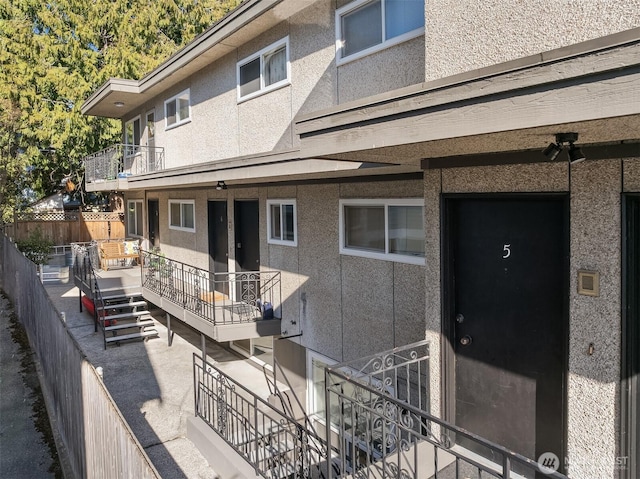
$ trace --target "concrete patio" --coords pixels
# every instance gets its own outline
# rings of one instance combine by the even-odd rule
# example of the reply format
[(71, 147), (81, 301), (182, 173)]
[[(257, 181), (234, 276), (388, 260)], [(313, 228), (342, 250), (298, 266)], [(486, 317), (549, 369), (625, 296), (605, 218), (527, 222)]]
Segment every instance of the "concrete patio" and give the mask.
[[(162, 477), (169, 478), (217, 478), (215, 463), (210, 465), (186, 436), (187, 418), (194, 416), (193, 371), (193, 353), (201, 354), (201, 334), (174, 319), (170, 323), (174, 334), (172, 345), (168, 346), (168, 333), (165, 313), (158, 309), (150, 309), (156, 322), (159, 337), (141, 341), (124, 342), (119, 346), (109, 346), (105, 351), (101, 331), (95, 332), (93, 318), (87, 311), (79, 312), (79, 290), (70, 282), (66, 284), (50, 282), (45, 287), (58, 312), (64, 312), (68, 328), (92, 364), (102, 368), (104, 383), (129, 425)], [(241, 357), (208, 338), (206, 346), (208, 360), (265, 399), (270, 395), (264, 373), (247, 359)], [(140, 287), (140, 268), (135, 267), (97, 272), (101, 290), (133, 290)]]

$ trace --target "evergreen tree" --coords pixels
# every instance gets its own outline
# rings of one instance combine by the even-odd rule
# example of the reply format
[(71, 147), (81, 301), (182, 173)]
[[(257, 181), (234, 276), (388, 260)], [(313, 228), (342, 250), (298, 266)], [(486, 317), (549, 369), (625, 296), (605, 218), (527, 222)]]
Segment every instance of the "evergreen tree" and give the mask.
[(121, 129), (119, 122), (107, 119), (82, 116), (80, 112), (81, 104), (98, 87), (111, 77), (139, 79), (239, 4), (241, 0), (101, 0), (90, 2), (83, 0), (0, 0), (0, 221), (10, 219), (14, 207), (20, 208), (30, 190), (39, 198), (58, 190), (61, 179), (70, 175), (75, 184), (81, 184), (83, 171), (81, 161), (84, 156), (120, 141)]

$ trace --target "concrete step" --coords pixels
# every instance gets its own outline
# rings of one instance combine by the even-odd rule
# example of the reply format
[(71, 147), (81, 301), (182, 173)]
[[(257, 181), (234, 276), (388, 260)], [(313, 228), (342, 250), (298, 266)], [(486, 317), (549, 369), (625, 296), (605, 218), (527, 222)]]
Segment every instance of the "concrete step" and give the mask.
[(157, 330), (153, 329), (148, 329), (146, 330), (129, 334), (116, 336), (106, 337), (105, 340), (106, 343), (111, 343), (140, 338), (144, 338), (153, 336), (157, 336), (158, 334)]
[(120, 309), (147, 306), (147, 302), (143, 300), (139, 301), (127, 302), (114, 303), (110, 303), (100, 307), (98, 307), (98, 311), (99, 310)]
[(142, 318), (135, 322), (120, 323), (113, 325), (105, 326), (104, 331), (114, 331), (123, 329), (134, 328), (142, 328), (150, 326), (155, 326), (155, 321), (150, 317), (148, 318)]
[(133, 319), (140, 318), (144, 316), (150, 316), (149, 312), (145, 310), (140, 311), (133, 311), (124, 313), (114, 314), (107, 314), (101, 318), (105, 320), (126, 319)]
[[(113, 291), (109, 290), (102, 290), (102, 299), (105, 301), (117, 300), (122, 299), (142, 297), (141, 291), (128, 292), (124, 292), (120, 289), (114, 289)], [(111, 294), (107, 293), (117, 291), (117, 293)]]

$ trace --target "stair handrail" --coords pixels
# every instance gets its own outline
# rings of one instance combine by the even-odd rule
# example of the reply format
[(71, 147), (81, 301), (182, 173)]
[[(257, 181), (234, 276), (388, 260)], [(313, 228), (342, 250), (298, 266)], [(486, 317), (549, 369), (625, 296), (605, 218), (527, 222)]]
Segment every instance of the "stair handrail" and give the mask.
[[(104, 308), (105, 303), (102, 293), (100, 289), (92, 259), (92, 248), (97, 249), (97, 244), (92, 244), (85, 246), (71, 244), (74, 257), (74, 279), (80, 279), (82, 285), (86, 285), (89, 289), (90, 295), (94, 305), (93, 311), (94, 321), (94, 332), (98, 332), (98, 325), (102, 329), (103, 343), (106, 350), (106, 332), (104, 328), (104, 317), (105, 313)], [(102, 310), (102, 321), (98, 311)]]

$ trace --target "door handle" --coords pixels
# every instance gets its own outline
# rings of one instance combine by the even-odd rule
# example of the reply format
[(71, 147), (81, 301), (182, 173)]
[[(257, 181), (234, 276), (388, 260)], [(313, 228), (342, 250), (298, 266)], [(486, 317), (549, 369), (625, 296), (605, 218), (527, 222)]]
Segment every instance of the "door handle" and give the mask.
[(472, 339), (471, 336), (467, 335), (464, 335), (460, 340), (460, 344), (464, 346), (467, 346), (471, 344), (472, 343)]

